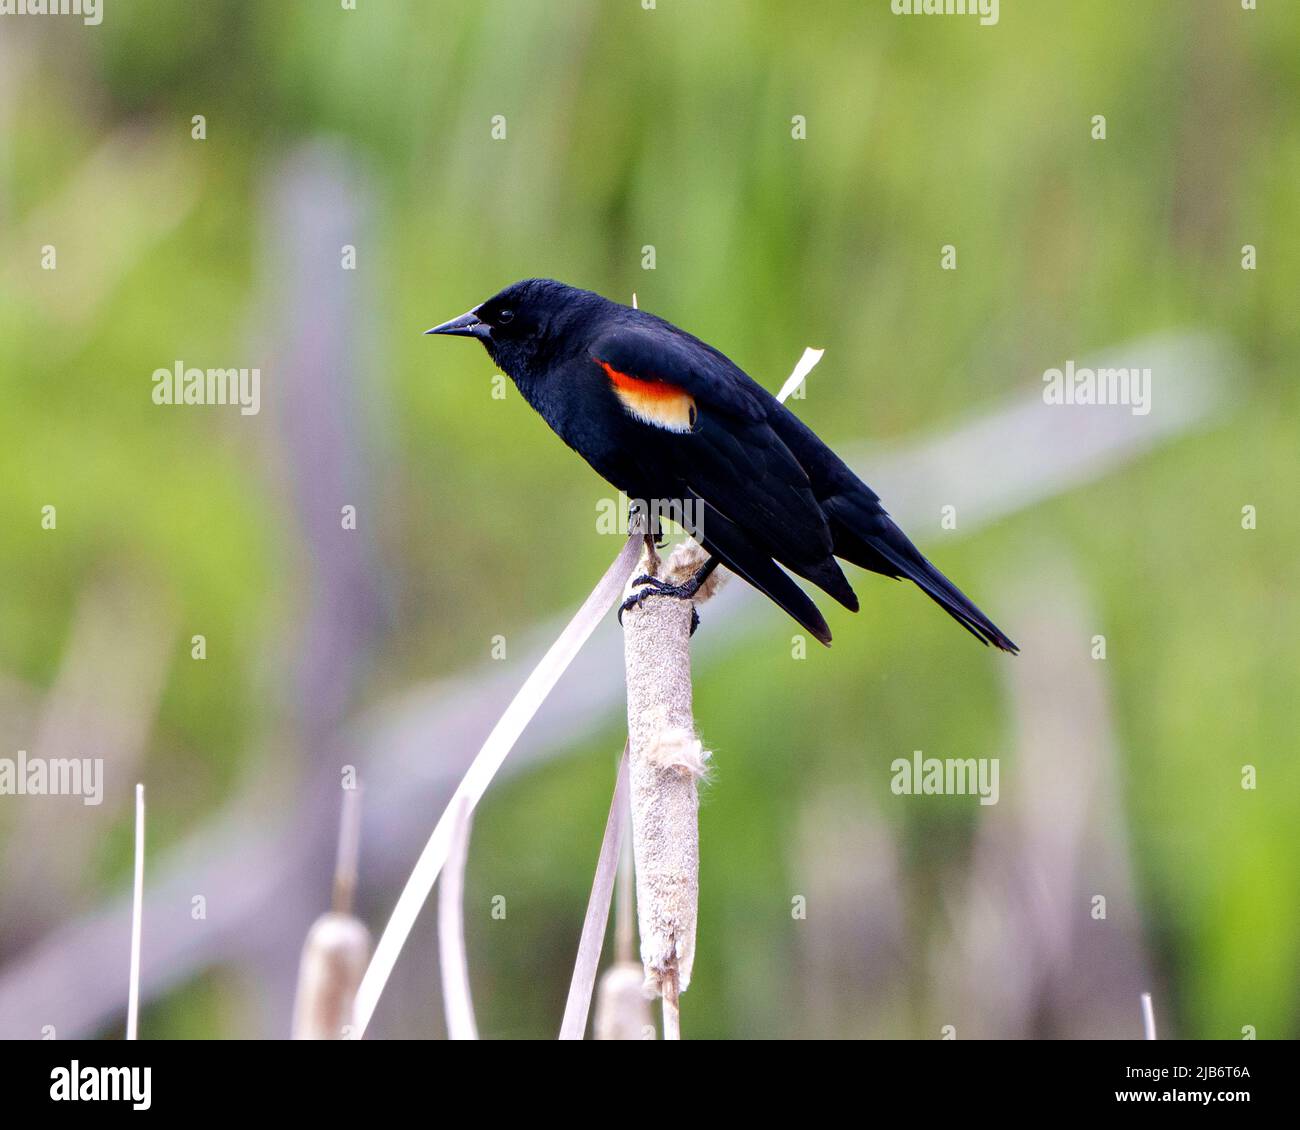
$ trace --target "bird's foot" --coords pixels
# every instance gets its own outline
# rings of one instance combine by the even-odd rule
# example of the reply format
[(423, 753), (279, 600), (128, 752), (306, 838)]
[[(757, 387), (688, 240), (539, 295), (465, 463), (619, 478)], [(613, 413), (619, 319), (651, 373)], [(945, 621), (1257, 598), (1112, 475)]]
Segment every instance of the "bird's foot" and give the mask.
[[(633, 592), (620, 606), (617, 619), (621, 625), (624, 612), (640, 606), (649, 596), (660, 595), (685, 600), (693, 599), (700, 586), (695, 577), (683, 584), (674, 584), (648, 574), (644, 574), (634, 579), (631, 585), (639, 591)], [(690, 635), (693, 635), (700, 622), (698, 612), (692, 607)]]

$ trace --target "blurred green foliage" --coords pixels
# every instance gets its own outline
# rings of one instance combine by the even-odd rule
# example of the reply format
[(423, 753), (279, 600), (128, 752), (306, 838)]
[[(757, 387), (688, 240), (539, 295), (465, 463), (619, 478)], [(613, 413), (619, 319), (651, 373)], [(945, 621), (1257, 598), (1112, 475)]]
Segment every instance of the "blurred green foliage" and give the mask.
[[(275, 433), (222, 415), (160, 411), (148, 401), (149, 373), (177, 358), (242, 358), (294, 297), (261, 287), (267, 185), (295, 145), (326, 137), (366, 171), (376, 206), (357, 274), (377, 314), (354, 380), (391, 413), (368, 470), (381, 513), (363, 516), (392, 588), (381, 659), (355, 693), (358, 706), (415, 681), (479, 667), (496, 632), (512, 636), (584, 596), (613, 549), (593, 532), (594, 502), (609, 491), (511, 394), (495, 401), (483, 352), (419, 335), (520, 276), (548, 275), (640, 303), (716, 344), (774, 389), (806, 343), (828, 350), (798, 411), (832, 444), (903, 437), (947, 425), (1035, 382), (1044, 368), (1153, 330), (1198, 326), (1228, 333), (1247, 363), (1222, 419), (1105, 480), (948, 545), (937, 529), (912, 531), (996, 619), (999, 584), (1019, 555), (1047, 543), (1070, 557), (1108, 639), (1131, 858), (1172, 1030), (1186, 1036), (1300, 1036), (1300, 792), (1296, 716), (1300, 692), (1298, 356), (1300, 9), (1279, 3), (1246, 13), (1230, 0), (1002, 3), (1000, 23), (890, 16), (887, 0), (786, 4), (750, 0), (459, 4), (361, 0), (355, 13), (328, 2), (166, 4), (107, 0), (103, 27), (5, 25), (0, 303), (0, 670), (40, 688), (54, 678), (79, 592), (100, 573), (136, 575), (181, 627), (149, 759), (174, 792), (154, 795), (152, 851), (164, 851), (275, 750), (285, 692), (267, 655), (292, 656), (302, 596), (291, 582), (300, 536), (264, 449)], [(963, 756), (1013, 756), (1000, 657), (983, 652), (913, 593), (859, 576), (859, 617), (826, 606), (837, 646), (791, 664), (788, 625), (766, 613), (759, 639), (698, 681), (697, 717), (718, 769), (704, 796), (702, 935), (687, 1027), (692, 1035), (833, 1034), (802, 1011), (789, 895), (806, 881), (791, 845), (812, 797), (831, 793), (878, 808), (906, 845), (907, 878), (920, 892), (967, 850), (970, 807), (887, 804), (887, 762), (916, 748)], [(470, 904), (506, 894), (512, 928), (471, 914), (469, 938), (481, 1027), (489, 1035), (548, 1035), (556, 1029), (621, 737), (614, 718), (603, 742), (492, 791), (480, 814), (469, 867)], [(207, 975), (152, 1010), (160, 1033), (232, 1036), (231, 982)], [(125, 139), (161, 144), (169, 173), (121, 197), (96, 158)], [(82, 892), (89, 905), (125, 877), (130, 837), (106, 839)], [(52, 227), (78, 182), (91, 188), (73, 231)], [(188, 662), (191, 624), (211, 640), (206, 664)], [(905, 1014), (888, 1034), (933, 1036), (920, 1015)], [(943, 243), (959, 247), (959, 271), (937, 270)], [(44, 504), (58, 504), (58, 537), (39, 528)], [(39, 246), (58, 245), (58, 271), (40, 270)], [(1259, 245), (1259, 270), (1240, 270), (1242, 244)], [(150, 219), (172, 206), (178, 218), (148, 238)], [(1242, 764), (1258, 766), (1260, 788), (1239, 789)], [(1259, 530), (1240, 531), (1243, 504), (1258, 506)], [(790, 139), (792, 115), (807, 116), (807, 141)], [(1089, 137), (1095, 113), (1108, 116), (1107, 141)], [(190, 141), (191, 116), (202, 113), (208, 140)], [(508, 119), (506, 142), (489, 138), (494, 114)], [(657, 270), (640, 269), (644, 244), (656, 247)]]

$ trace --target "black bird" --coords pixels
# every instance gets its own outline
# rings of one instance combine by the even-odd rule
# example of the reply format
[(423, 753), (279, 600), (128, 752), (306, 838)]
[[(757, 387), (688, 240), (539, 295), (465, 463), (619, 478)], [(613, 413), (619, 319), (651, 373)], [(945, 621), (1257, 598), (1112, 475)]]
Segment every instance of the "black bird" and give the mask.
[(840, 558), (892, 578), (908, 578), (982, 642), (1015, 653), (1018, 647), (918, 551), (884, 510), (877, 495), (795, 415), (718, 350), (660, 318), (553, 280), (531, 279), (515, 283), (463, 315), (426, 332), (476, 338), (553, 430), (608, 482), (634, 500), (644, 500), (688, 529), (712, 556), (684, 586), (653, 582), (651, 590), (691, 598), (719, 562), (764, 593), (827, 646), (832, 634), (816, 606), (778, 563), (856, 612), (859, 602), (835, 559)]

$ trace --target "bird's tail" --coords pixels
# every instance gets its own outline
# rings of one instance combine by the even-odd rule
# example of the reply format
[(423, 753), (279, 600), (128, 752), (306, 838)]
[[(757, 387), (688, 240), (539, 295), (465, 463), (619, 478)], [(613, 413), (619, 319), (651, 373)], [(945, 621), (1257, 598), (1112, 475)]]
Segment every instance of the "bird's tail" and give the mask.
[(697, 536), (709, 553), (717, 555), (724, 565), (772, 600), (824, 645), (830, 646), (831, 632), (824, 618), (811, 599), (772, 558), (766, 551), (760, 548), (735, 524), (715, 509), (707, 508)]
[(847, 524), (843, 514), (835, 514), (832, 523), (835, 555), (860, 566), (889, 576), (906, 578), (912, 581), (981, 642), (1016, 655), (1020, 648), (916, 548), (884, 511), (873, 507), (867, 530), (861, 533)]
[(758, 553), (734, 557), (718, 554), (726, 566), (773, 601), (825, 646), (830, 646), (832, 638), (829, 627), (814, 603), (792, 579), (770, 558)]

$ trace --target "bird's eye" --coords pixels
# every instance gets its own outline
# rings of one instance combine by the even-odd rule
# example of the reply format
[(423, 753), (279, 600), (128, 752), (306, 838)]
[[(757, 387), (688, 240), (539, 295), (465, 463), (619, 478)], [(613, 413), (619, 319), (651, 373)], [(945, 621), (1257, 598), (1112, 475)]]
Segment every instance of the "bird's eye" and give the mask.
[(515, 315), (512, 309), (506, 308), (499, 311), (496, 320), (498, 324), (505, 325), (513, 321)]

